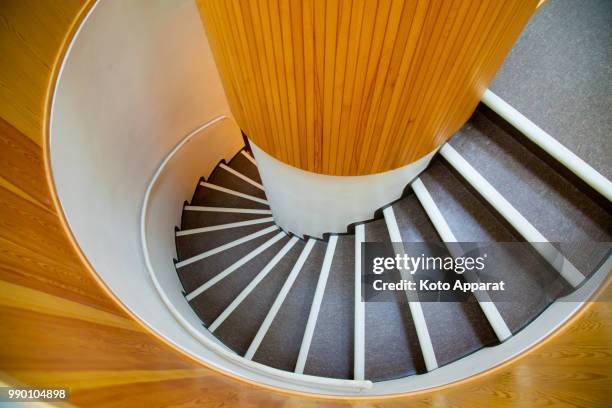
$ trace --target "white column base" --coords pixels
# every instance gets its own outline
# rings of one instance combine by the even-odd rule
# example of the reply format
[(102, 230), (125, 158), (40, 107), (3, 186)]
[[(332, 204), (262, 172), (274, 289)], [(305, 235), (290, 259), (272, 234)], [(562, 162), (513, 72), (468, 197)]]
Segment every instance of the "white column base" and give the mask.
[(350, 224), (371, 219), (376, 210), (398, 199), (408, 184), (426, 168), (437, 150), (406, 166), (386, 172), (362, 176), (331, 176), (305, 171), (286, 164), (267, 154), (251, 141), (251, 145), (266, 192), (267, 198), (276, 222), (283, 229), (302, 237), (306, 235), (319, 238), (325, 233), (344, 233)]

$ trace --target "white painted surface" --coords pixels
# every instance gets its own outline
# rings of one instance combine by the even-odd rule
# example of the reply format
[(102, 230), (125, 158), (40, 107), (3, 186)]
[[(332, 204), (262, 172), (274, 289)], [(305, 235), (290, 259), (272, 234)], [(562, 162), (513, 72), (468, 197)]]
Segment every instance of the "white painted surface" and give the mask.
[(410, 182), (427, 167), (436, 151), (409, 165), (395, 170), (371, 175), (343, 177), (323, 175), (305, 171), (288, 165), (272, 157), (259, 148), (251, 141), (251, 146), (256, 159), (268, 201), (277, 224), (282, 228), (299, 236), (307, 235), (320, 238), (323, 233), (342, 233), (347, 231), (347, 227), (353, 223), (373, 218), (375, 211), (400, 197), (403, 191)]
[[(143, 198), (150, 180), (164, 157), (192, 131), (211, 119), (230, 113), (194, 3), (182, 1), (149, 2), (145, 0), (127, 1), (99, 1), (92, 8), (71, 43), (62, 64), (52, 101), (50, 124), (50, 161), (57, 193), (70, 229), (90, 263), (116, 297), (144, 323), (173, 343), (203, 358), (212, 353), (180, 326), (157, 292), (147, 270), (140, 243), (140, 217)], [(161, 277), (172, 301), (181, 301), (180, 283), (170, 273), (175, 253), (172, 234), (168, 235), (180, 219), (182, 200), (189, 198), (201, 174), (209, 172), (220, 158), (231, 158), (242, 144), (239, 130), (229, 122), (218, 122), (189, 148), (200, 153), (181, 158), (180, 175), (159, 194), (166, 198), (152, 204), (159, 217), (149, 231), (158, 238), (152, 243), (153, 263), (163, 266), (169, 273)], [(177, 309), (195, 324), (198, 319), (182, 298), (183, 306)], [(160, 177), (166, 182), (172, 176), (171, 172)]]
[(365, 304), (362, 300), (362, 281), (361, 276), (362, 244), (365, 240), (365, 228), (364, 224), (355, 225), (355, 263), (354, 302), (354, 379), (362, 381), (365, 377)]
[(577, 176), (610, 201), (612, 201), (612, 182), (598, 172), (587, 163), (522, 114), (506, 102), (489, 90), (486, 90), (481, 101), (507, 121), (528, 138), (575, 174)]
[(311, 306), (297, 361), (295, 369), (295, 373), (302, 374), (304, 370), (315, 329), (317, 320), (326, 286), (338, 238), (335, 234), (329, 238), (325, 254)]
[[(460, 253), (455, 253), (454, 246), (449, 244), (456, 243), (457, 239), (439, 209), (429, 192), (421, 180), (418, 177), (411, 186), (421, 204), (431, 221), (443, 242), (447, 245), (448, 250), (453, 257), (458, 257), (463, 255)], [(490, 299), (487, 292), (475, 292), (480, 307), (499, 340), (504, 341), (512, 335), (511, 332), (496, 306)], [(463, 274), (467, 281), (472, 282), (479, 281), (473, 272), (467, 271)]]
[(482, 197), (510, 224), (519, 232), (550, 265), (554, 267), (567, 282), (577, 288), (585, 278), (568, 259), (567, 259), (517, 210), (479, 173), (453, 148), (449, 144), (445, 144), (440, 150), (441, 154)]
[[(430, 335), (427, 326), (421, 303), (412, 295), (410, 291), (405, 291), (408, 300), (408, 304), (415, 328), (423, 358), (428, 372), (438, 369), (438, 365)], [(388, 230), (391, 242), (394, 243), (394, 252), (403, 256), (404, 250), (402, 238), (397, 223), (392, 206), (389, 206), (383, 210), (384, 219)], [(408, 281), (412, 280), (412, 275), (403, 269), (399, 271), (402, 279)]]

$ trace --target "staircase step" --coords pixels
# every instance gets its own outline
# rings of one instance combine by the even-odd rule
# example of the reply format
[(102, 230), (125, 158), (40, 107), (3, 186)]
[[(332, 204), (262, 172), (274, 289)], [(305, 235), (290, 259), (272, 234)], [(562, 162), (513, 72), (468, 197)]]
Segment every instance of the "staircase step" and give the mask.
[(260, 214), (233, 212), (205, 211), (183, 210), (181, 222), (181, 230), (186, 230), (190, 229), (214, 226), (228, 224), (238, 222), (249, 221), (264, 218), (269, 218), (272, 214)]
[(240, 259), (248, 255), (273, 237), (278, 234), (278, 229), (239, 245), (216, 254), (194, 263), (177, 268), (177, 272), (184, 289), (187, 294), (195, 290), (203, 284), (233, 264)]
[[(440, 366), (450, 363), (485, 346), (498, 343), (497, 338), (475, 298), (471, 296), (467, 302), (421, 302), (423, 311), (436, 357)], [(428, 216), (414, 195), (409, 195), (394, 205), (394, 209), (403, 240), (407, 242), (442, 242), (434, 227), (428, 219)]]
[[(227, 165), (221, 164), (217, 166), (207, 181), (216, 185), (224, 187), (235, 191), (264, 199), (266, 198), (265, 192), (260, 188), (245, 180), (244, 178), (258, 184), (256, 181)], [(232, 171), (237, 172), (238, 175), (234, 174)]]
[[(214, 322), (241, 292), (283, 247), (290, 240), (289, 236), (285, 236), (256, 257), (251, 260), (234, 272), (224, 278), (208, 290), (196, 297), (189, 302), (205, 325), (208, 326)], [(232, 258), (231, 261), (236, 261), (238, 258)]]
[(305, 245), (303, 241), (299, 241), (279, 261), (269, 273), (256, 287), (252, 292), (215, 331), (215, 335), (229, 347), (239, 354), (244, 355), (275, 300), (277, 295), (287, 278)]
[(205, 227), (189, 229), (182, 230), (176, 231), (176, 236), (182, 236), (199, 234), (204, 233), (238, 228), (247, 226), (263, 224), (270, 222), (274, 222), (273, 217), (269, 217), (265, 218), (261, 218), (252, 220), (238, 222)]
[(592, 242), (612, 242), (612, 207), (604, 208), (588, 194), (584, 193), (547, 163), (517, 140), (508, 132), (481, 113), (477, 111), (470, 120), (451, 141), (451, 145), (466, 160), (541, 233), (560, 250), (563, 255), (583, 274), (587, 276), (595, 270), (607, 255), (612, 245), (591, 245)]
[[(384, 381), (411, 375), (417, 372), (426, 372), (425, 366), (421, 352), (413, 321), (405, 296), (402, 292), (395, 292), (396, 302), (365, 302), (365, 378), (374, 381)], [(389, 242), (389, 237), (384, 218), (365, 224), (365, 242)]]
[(304, 374), (336, 378), (353, 379), (353, 373), (354, 351), (353, 352), (354, 329), (354, 237), (349, 235), (340, 235), (337, 242), (329, 274), (315, 328), (304, 368)]
[(243, 150), (241, 153), (236, 155), (228, 164), (231, 168), (243, 174), (256, 182), (261, 184), (262, 182), (256, 165), (247, 158), (246, 155), (251, 155)]
[(176, 236), (176, 243), (178, 259), (180, 261), (197, 255), (204, 252), (239, 239), (243, 237), (274, 225), (274, 221), (266, 221), (268, 222), (258, 224), (207, 232), (201, 234), (185, 235), (180, 235)]
[(325, 242), (316, 241), (302, 269), (253, 357), (254, 361), (276, 368), (292, 372), (295, 368), (309, 313), (322, 264), (325, 253), (326, 246)]
[[(226, 192), (215, 189), (216, 184), (207, 187), (205, 181), (204, 185), (200, 182), (197, 187), (190, 205), (197, 206), (223, 207), (234, 208), (261, 209), (269, 210), (269, 206), (267, 204)], [(240, 194), (246, 194), (236, 190), (228, 189)], [(259, 200), (262, 199), (261, 197), (253, 196)], [(222, 185), (217, 187), (225, 188)], [(221, 170), (217, 170), (216, 172), (223, 171)]]
[[(228, 319), (232, 314), (254, 290), (271, 272), (298, 241), (298, 237), (291, 237), (266, 265), (263, 269), (260, 270), (254, 278), (250, 280), (248, 284), (232, 301), (214, 321), (208, 328), (212, 332), (216, 331), (216, 329)], [(284, 238), (284, 233), (281, 232), (278, 236), (280, 238)], [(225, 278), (227, 274), (220, 275)], [(215, 284), (221, 280), (215, 280)], [(212, 283), (209, 287), (213, 287)]]
[[(515, 231), (497, 216), (494, 210), (480, 199), (477, 193), (466, 186), (461, 177), (452, 170), (448, 166), (441, 158), (436, 158), (420, 177), (458, 241), (463, 242), (521, 242)], [(540, 314), (554, 300), (553, 296), (543, 296), (544, 293), (561, 294), (570, 290), (569, 284), (559, 277), (558, 272), (544, 262), (534, 250), (524, 254), (530, 258), (515, 259), (511, 253), (502, 261), (514, 266), (506, 270), (496, 272), (502, 274), (512, 274), (511, 277), (500, 275), (498, 279), (504, 279), (513, 285), (512, 293), (521, 297), (511, 301), (497, 301), (499, 295), (491, 292), (491, 297), (511, 332), (515, 333)], [(535, 270), (529, 270), (524, 266), (528, 265), (541, 265)]]

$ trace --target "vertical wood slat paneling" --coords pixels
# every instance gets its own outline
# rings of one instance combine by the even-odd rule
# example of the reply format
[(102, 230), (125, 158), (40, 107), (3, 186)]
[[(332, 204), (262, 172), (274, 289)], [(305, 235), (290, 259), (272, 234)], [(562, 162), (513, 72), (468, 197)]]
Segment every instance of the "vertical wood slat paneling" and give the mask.
[(233, 113), (238, 123), (255, 144), (276, 158), (301, 169), (331, 175), (362, 175), (386, 171), (412, 163), (435, 149), (464, 124), (537, 5), (538, 0), (331, 0), (327, 1), (243, 0), (197, 0)]

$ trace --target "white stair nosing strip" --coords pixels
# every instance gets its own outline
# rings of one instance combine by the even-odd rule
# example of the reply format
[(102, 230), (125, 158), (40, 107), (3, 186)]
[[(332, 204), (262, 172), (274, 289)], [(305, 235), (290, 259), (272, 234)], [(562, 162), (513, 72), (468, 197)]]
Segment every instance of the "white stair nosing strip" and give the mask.
[(612, 182), (559, 142), (502, 99), (489, 90), (486, 90), (481, 100), (485, 104), (528, 138), (590, 186), (610, 201), (612, 201)]
[(229, 275), (254, 258), (287, 235), (282, 231), (264, 243), (224, 270), (213, 277), (193, 291), (186, 295), (187, 301), (190, 301)]
[(225, 170), (246, 182), (258, 188), (263, 191), (265, 190), (263, 186), (259, 183), (253, 180), (245, 175), (230, 167), (220, 162), (219, 167)]
[(322, 301), (337, 242), (338, 235), (331, 235), (329, 240), (314, 295), (306, 326), (301, 345), (294, 373), (303, 374), (304, 369), (312, 340)]
[(448, 143), (440, 149), (440, 153), (451, 166), (457, 170), (462, 176), (489, 204), (529, 242), (540, 255), (559, 272), (568, 283), (575, 287), (579, 286), (583, 282), (584, 277), (569, 260), (568, 260), (514, 207), (478, 172), (453, 148)]
[(242, 150), (241, 153), (243, 155), (254, 165), (257, 166), (257, 164), (254, 158), (244, 150)]
[(442, 240), (445, 242), (458, 242), (450, 227), (441, 213), (435, 202), (421, 180), (418, 178), (413, 181), (411, 185), (412, 190), (414, 191), (416, 196)]
[(254, 289), (270, 272), (298, 241), (298, 237), (292, 237), (283, 247), (253, 279), (240, 293), (225, 309), (211, 324), (208, 328), (209, 332), (214, 332), (231, 314), (246, 298)]
[(280, 227), (274, 225), (261, 230), (243, 237), (239, 239), (220, 246), (205, 252), (182, 261), (175, 264), (176, 268), (180, 268), (187, 265), (208, 257), (241, 244), (249, 241), (263, 235), (276, 230)]
[(211, 212), (239, 213), (250, 214), (272, 214), (272, 210), (259, 209), (239, 208), (219, 207), (197, 206), (188, 205), (184, 207), (184, 210), (194, 211)]
[(290, 273), (278, 294), (274, 302), (244, 356), (245, 359), (251, 360), (257, 351), (264, 337), (267, 333), (286, 297), (293, 285), (304, 265), (316, 241), (313, 239), (309, 239), (293, 267)]
[(207, 182), (203, 181), (199, 184), (207, 188), (213, 189), (221, 192), (239, 197), (262, 204), (269, 205), (267, 200), (261, 198), (246, 194), (238, 192), (234, 190), (229, 189)]
[(365, 305), (362, 301), (361, 286), (361, 274), (362, 244), (365, 240), (365, 227), (363, 223), (355, 226), (355, 277), (354, 306), (355, 310), (354, 321), (354, 380), (365, 380)]
[[(421, 180), (418, 177), (411, 186), (417, 197), (421, 205), (424, 209), (442, 240), (446, 243), (451, 243), (458, 242), (455, 236), (429, 192)], [(488, 301), (482, 301), (478, 300), (481, 308), (490, 325), (496, 334), (498, 338), (502, 342), (512, 336), (512, 334), (505, 321), (499, 312), (495, 304), (488, 299)], [(462, 254), (453, 254), (453, 246), (447, 246), (452, 256), (458, 256)], [(466, 279), (476, 280), (478, 277), (469, 277), (465, 275)]]
[[(428, 372), (437, 369), (438, 365), (430, 335), (427, 326), (421, 304), (418, 300), (413, 300), (415, 296), (410, 296), (410, 292), (406, 291), (408, 299), (408, 303), (424, 360)], [(383, 213), (391, 241), (394, 243), (402, 243), (401, 234), (399, 230), (392, 206), (384, 208)], [(399, 271), (403, 279), (411, 280), (412, 276), (404, 271)], [(393, 246), (397, 253), (404, 252), (403, 245), (397, 244)]]
[(438, 368), (438, 365), (433, 346), (427, 327), (421, 303), (417, 301), (409, 301), (409, 308), (412, 316), (424, 361), (428, 372), (430, 372)]
[(241, 227), (253, 225), (270, 222), (274, 222), (274, 217), (264, 217), (250, 220), (232, 223), (216, 225), (207, 227), (196, 228), (192, 229), (182, 230), (176, 232), (176, 236), (183, 236), (196, 234), (200, 233), (211, 232), (221, 230)]

